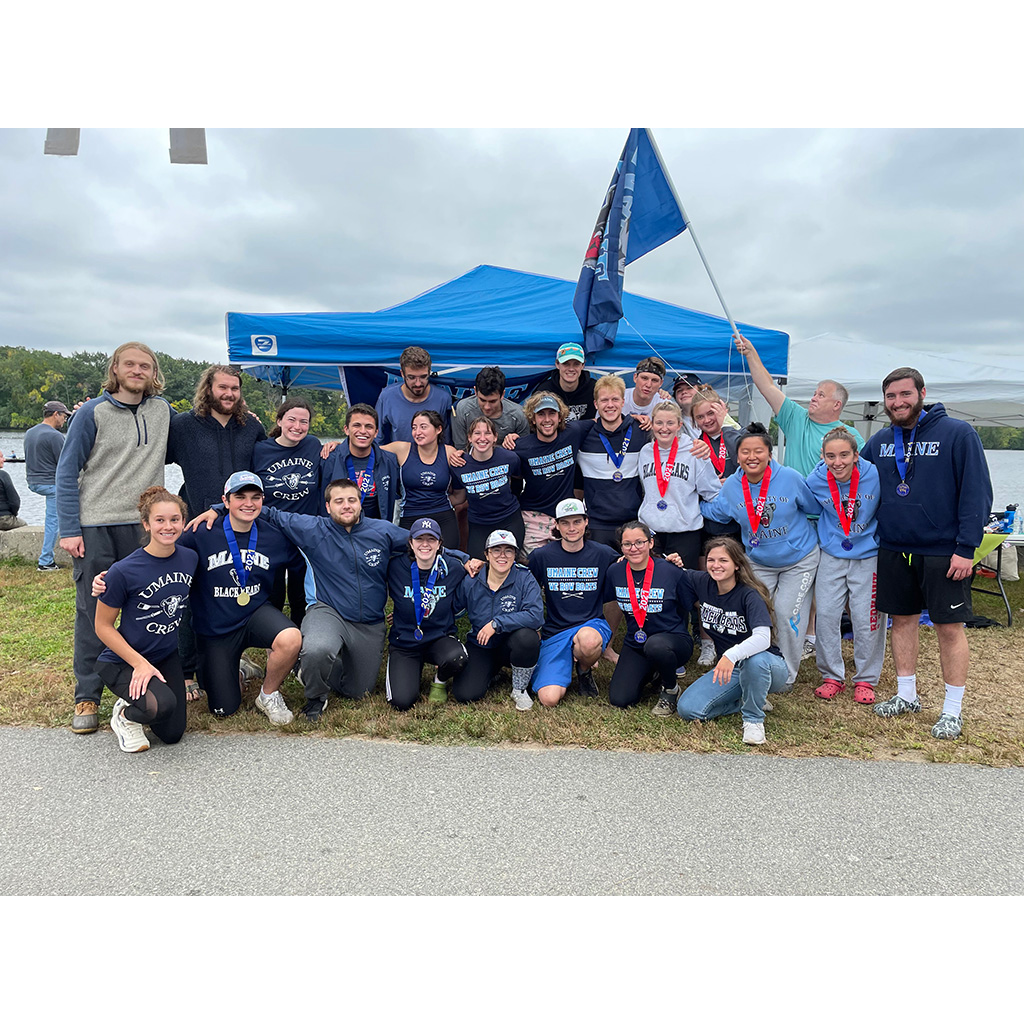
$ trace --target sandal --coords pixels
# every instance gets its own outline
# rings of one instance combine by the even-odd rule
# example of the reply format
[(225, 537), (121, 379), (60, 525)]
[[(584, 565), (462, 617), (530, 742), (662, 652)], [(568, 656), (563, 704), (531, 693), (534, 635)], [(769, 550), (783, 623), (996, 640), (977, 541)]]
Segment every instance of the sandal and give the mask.
[(203, 691), (195, 680), (186, 681), (185, 689), (186, 699), (187, 702), (193, 702), (206, 694)]
[(859, 703), (870, 705), (875, 703), (875, 698), (874, 687), (869, 684), (860, 683), (855, 685), (854, 692), (854, 700)]
[(833, 699), (837, 695), (845, 690), (845, 684), (833, 679), (825, 679), (823, 682), (814, 692), (817, 697), (827, 700)]

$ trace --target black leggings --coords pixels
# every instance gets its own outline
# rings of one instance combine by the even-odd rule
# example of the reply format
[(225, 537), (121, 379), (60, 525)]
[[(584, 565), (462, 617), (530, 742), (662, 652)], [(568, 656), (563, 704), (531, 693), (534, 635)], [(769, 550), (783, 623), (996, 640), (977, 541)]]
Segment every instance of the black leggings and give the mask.
[(517, 510), (514, 514), (499, 522), (491, 524), (480, 524), (469, 520), (467, 551), (470, 556), (474, 558), (485, 559), (485, 543), (491, 532), (498, 530), (507, 530), (513, 533), (516, 539), (518, 548), (522, 548), (525, 536), (525, 528), (521, 511)]
[(448, 681), (465, 666), (468, 656), (466, 649), (458, 639), (450, 636), (443, 636), (415, 651), (411, 651), (390, 647), (386, 673), (386, 695), (389, 702), (398, 710), (408, 710), (420, 696), (422, 667), (425, 662), (437, 665), (437, 677), (442, 681)]
[(154, 734), (166, 744), (175, 744), (181, 739), (186, 727), (186, 706), (184, 676), (178, 654), (174, 653), (167, 658), (153, 665), (164, 677), (165, 683), (154, 677), (150, 681), (145, 692), (137, 698), (130, 697), (130, 683), (133, 671), (131, 666), (105, 662), (97, 662), (97, 673), (109, 689), (129, 704), (124, 713), (127, 719), (150, 727)]
[(289, 617), (296, 627), (300, 627), (306, 608), (306, 600), (304, 586), (306, 571), (306, 564), (304, 560), (299, 563), (277, 569), (271, 589), (270, 604), (279, 610), (283, 611), (286, 593), (289, 606)]
[(451, 550), (461, 550), (461, 542), (457, 518), (455, 512), (450, 509), (432, 513), (426, 516), (403, 516), (399, 522), (400, 529), (408, 529), (418, 520), (424, 518), (433, 518), (441, 528), (443, 546)]
[(676, 668), (688, 662), (693, 650), (693, 641), (688, 633), (658, 633), (650, 636), (640, 650), (623, 643), (609, 686), (609, 700), (612, 705), (618, 707), (628, 707), (639, 702), (645, 684), (657, 678), (663, 688), (672, 688), (675, 684)]
[(474, 643), (467, 644), (469, 655), (467, 664), (451, 685), (451, 695), (457, 702), (466, 703), (480, 700), (485, 697), (492, 677), (499, 668), (510, 664), (514, 668), (533, 668), (537, 663), (540, 647), (540, 637), (536, 629), (520, 628), (508, 634), (503, 633), (493, 636), (488, 647), (482, 647)]

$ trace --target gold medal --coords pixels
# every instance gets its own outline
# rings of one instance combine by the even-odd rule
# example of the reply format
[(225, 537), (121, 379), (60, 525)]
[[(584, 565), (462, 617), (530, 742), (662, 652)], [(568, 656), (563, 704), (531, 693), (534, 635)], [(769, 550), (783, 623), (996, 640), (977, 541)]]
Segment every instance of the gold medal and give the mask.
[(241, 606), (245, 606), (249, 604), (251, 599), (249, 594), (244, 592), (240, 592), (236, 598), (237, 603)]

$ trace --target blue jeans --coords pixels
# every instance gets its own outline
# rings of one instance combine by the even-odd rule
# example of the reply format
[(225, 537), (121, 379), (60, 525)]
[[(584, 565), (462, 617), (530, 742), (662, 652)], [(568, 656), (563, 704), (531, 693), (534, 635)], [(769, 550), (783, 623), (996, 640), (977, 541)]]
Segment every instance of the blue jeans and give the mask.
[(45, 509), (44, 534), (41, 552), (38, 561), (40, 567), (51, 566), (55, 564), (54, 549), (58, 539), (58, 521), (55, 496), (56, 492), (55, 484), (37, 484), (28, 486), (32, 492), (45, 497)]
[(763, 651), (735, 664), (730, 681), (720, 686), (715, 682), (713, 670), (706, 673), (693, 682), (680, 696), (677, 702), (677, 714), (685, 720), (708, 720), (741, 711), (743, 722), (761, 722), (765, 719), (763, 707), (769, 692), (786, 692), (788, 675), (786, 663), (783, 658), (767, 651)]

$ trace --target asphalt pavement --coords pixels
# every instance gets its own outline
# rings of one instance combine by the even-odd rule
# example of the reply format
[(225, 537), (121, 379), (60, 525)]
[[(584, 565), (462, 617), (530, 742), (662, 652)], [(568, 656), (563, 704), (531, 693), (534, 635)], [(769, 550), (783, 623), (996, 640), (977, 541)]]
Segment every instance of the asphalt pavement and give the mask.
[(761, 755), (640, 754), (569, 749), (444, 748), (304, 736), (186, 736), (180, 745), (125, 756), (109, 731), (78, 737), (65, 730), (1, 728), (0, 733), (0, 894), (675, 894), (1024, 894), (1024, 770), (966, 766), (785, 758)]

